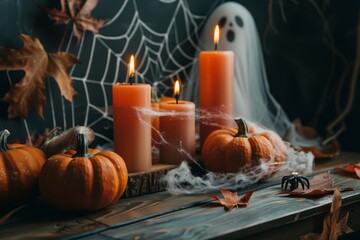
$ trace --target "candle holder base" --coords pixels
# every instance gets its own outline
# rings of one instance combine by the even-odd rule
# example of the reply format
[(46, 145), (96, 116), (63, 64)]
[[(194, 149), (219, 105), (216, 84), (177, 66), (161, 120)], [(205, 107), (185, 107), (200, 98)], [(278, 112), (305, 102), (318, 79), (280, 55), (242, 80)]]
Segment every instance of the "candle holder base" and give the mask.
[(153, 193), (158, 192), (165, 191), (165, 187), (166, 187), (164, 182), (160, 181), (163, 176), (169, 171), (177, 167), (177, 165), (163, 164), (157, 163), (153, 164), (150, 170), (146, 172), (136, 173), (130, 173), (128, 179), (128, 183), (125, 191), (122, 198), (126, 198), (138, 196), (145, 194)]

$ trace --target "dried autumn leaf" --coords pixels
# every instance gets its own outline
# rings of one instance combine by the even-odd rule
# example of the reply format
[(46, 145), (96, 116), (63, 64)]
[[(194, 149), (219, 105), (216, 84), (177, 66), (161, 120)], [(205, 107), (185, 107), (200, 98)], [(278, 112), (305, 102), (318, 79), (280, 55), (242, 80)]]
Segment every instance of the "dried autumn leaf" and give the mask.
[(47, 53), (38, 38), (29, 35), (21, 34), (20, 36), (24, 43), (23, 49), (5, 49), (4, 56), (0, 61), (0, 70), (25, 70), (25, 76), (6, 93), (2, 100), (9, 103), (8, 112), (8, 117), (13, 118), (18, 116), (23, 118), (27, 117), (30, 110), (35, 110), (43, 118), (43, 109), (46, 99), (45, 94), (46, 78), (49, 76), (53, 77), (56, 81), (60, 89), (61, 93), (68, 101), (72, 102), (73, 96), (76, 92), (73, 88), (71, 78), (67, 72), (69, 67), (75, 63), (79, 63), (79, 61), (73, 54), (61, 52), (53, 53)]
[(339, 190), (335, 189), (334, 192), (333, 199), (330, 211), (330, 213), (325, 216), (323, 222), (323, 229), (322, 233), (310, 233), (306, 235), (300, 237), (300, 239), (305, 240), (336, 240), (343, 233), (348, 233), (354, 231), (347, 225), (349, 214), (348, 212), (343, 218), (338, 221), (341, 207), (341, 200), (342, 202), (341, 194)]
[(220, 204), (224, 205), (227, 209), (231, 210), (235, 207), (247, 207), (252, 194), (252, 192), (247, 192), (243, 198), (239, 199), (239, 198), (236, 192), (232, 192), (228, 190), (224, 189), (222, 189), (220, 190), (225, 199), (221, 199), (215, 195), (211, 194), (207, 194), (211, 197), (220, 202)]
[[(295, 196), (308, 197), (319, 197), (328, 194), (333, 193), (335, 189), (333, 180), (330, 178), (330, 174), (326, 172), (327, 173), (322, 173), (314, 176), (310, 181), (310, 187), (311, 188), (307, 189), (298, 188), (292, 191), (286, 192), (285, 193)], [(342, 188), (341, 191), (350, 191), (355, 190), (352, 188)]]
[(91, 13), (98, 3), (98, 0), (61, 0), (61, 10), (55, 9), (44, 9), (47, 13), (50, 19), (51, 19), (57, 24), (68, 24), (72, 19), (73, 23), (73, 30), (74, 34), (78, 40), (78, 43), (81, 39), (83, 31), (88, 30), (97, 33), (107, 20), (102, 19), (98, 19), (91, 17)]
[(348, 164), (344, 167), (345, 166), (340, 166), (336, 167), (336, 169), (352, 173), (355, 173), (359, 179), (360, 177), (360, 163), (356, 164)]

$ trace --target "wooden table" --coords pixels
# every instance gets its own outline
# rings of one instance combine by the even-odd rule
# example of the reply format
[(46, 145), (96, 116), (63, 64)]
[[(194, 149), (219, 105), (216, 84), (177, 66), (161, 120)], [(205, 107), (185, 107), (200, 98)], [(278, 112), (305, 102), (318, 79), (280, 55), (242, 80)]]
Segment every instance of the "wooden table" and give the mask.
[[(205, 194), (197, 195), (181, 195), (173, 196), (166, 192), (153, 193), (126, 199), (122, 199), (116, 204), (106, 209), (96, 212), (90, 212), (71, 214), (64, 214), (49, 207), (39, 199), (35, 202), (17, 213), (6, 222), (0, 226), (0, 239), (44, 239), (51, 238), (74, 239), (171, 239), (179, 238), (186, 239), (230, 238), (261, 239), (296, 239), (301, 235), (311, 232), (321, 232), (323, 216), (329, 211), (333, 195), (328, 195), (315, 199), (293, 198), (278, 194), (280, 190), (280, 182), (278, 178), (267, 182), (254, 192), (248, 207), (228, 211), (213, 202), (211, 198)], [(350, 175), (339, 174), (336, 170), (331, 173), (336, 185), (349, 187), (353, 187), (355, 191), (343, 192), (342, 213), (350, 211), (349, 226), (356, 230), (360, 230), (360, 181)], [(335, 166), (351, 162), (360, 162), (360, 154), (352, 153), (342, 153), (337, 158), (317, 160), (314, 173), (330, 170)]]

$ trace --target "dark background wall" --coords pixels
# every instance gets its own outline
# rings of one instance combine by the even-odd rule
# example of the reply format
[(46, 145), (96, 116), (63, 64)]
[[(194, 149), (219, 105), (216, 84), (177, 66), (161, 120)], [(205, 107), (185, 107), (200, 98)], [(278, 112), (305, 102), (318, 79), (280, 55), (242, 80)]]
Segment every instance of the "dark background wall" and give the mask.
[[(183, 0), (179, 1), (139, 0), (120, 1), (116, 0), (100, 1), (92, 14), (94, 17), (108, 19), (110, 23), (101, 29), (99, 36), (87, 31), (79, 45), (72, 35), (72, 25), (54, 25), (40, 6), (49, 8), (60, 7), (59, 1), (40, 0), (36, 1), (16, 0), (1, 0), (0, 5), (0, 46), (10, 48), (19, 48), (23, 46), (18, 33), (29, 34), (38, 37), (48, 52), (65, 51), (74, 53), (83, 63), (71, 69), (70, 74), (74, 80), (74, 87), (78, 93), (71, 104), (63, 100), (55, 83), (50, 78), (47, 82), (47, 102), (44, 109), (45, 120), (32, 111), (26, 119), (7, 119), (7, 103), (0, 102), (0, 128), (7, 128), (22, 142), (29, 132), (43, 132), (45, 128), (59, 126), (64, 129), (77, 125), (88, 125), (96, 130), (99, 143), (112, 142), (112, 129), (111, 114), (107, 111), (111, 104), (111, 86), (114, 82), (126, 79), (126, 65), (130, 52), (136, 52), (139, 59), (151, 59), (138, 70), (137, 82), (157, 83), (160, 92), (169, 96), (173, 79), (179, 77), (186, 80), (192, 61), (196, 48), (197, 40), (206, 19), (215, 8), (224, 1)], [(282, 106), (290, 119), (300, 118), (305, 125), (313, 126), (322, 134), (326, 134), (326, 126), (336, 118), (345, 106), (349, 96), (352, 71), (356, 65), (356, 48), (359, 42), (356, 38), (360, 4), (358, 0), (298, 0), (237, 0), (253, 14), (262, 41), (270, 88), (272, 93)], [(339, 139), (342, 149), (355, 151), (360, 149), (359, 133), (360, 107), (359, 84), (357, 84), (351, 110), (344, 119), (346, 131), (341, 134)], [(21, 79), (24, 73), (0, 71), (0, 97), (2, 98), (12, 85)], [(347, 67), (349, 71), (343, 79), (343, 85), (338, 85)], [(338, 89), (340, 94), (340, 100), (336, 101), (335, 95)], [(339, 105), (339, 112), (335, 108), (338, 101)]]

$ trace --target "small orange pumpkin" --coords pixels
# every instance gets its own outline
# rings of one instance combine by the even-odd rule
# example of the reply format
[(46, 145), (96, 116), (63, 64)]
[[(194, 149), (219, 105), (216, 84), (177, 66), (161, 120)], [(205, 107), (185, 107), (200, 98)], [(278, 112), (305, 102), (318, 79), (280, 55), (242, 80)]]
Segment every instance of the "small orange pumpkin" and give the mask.
[(38, 178), (40, 170), (46, 159), (45, 154), (40, 149), (22, 144), (7, 144), (7, 138), (11, 133), (7, 130), (0, 131), (0, 206), (18, 205), (23, 203), (35, 196), (38, 188)]
[(202, 150), (202, 157), (205, 167), (209, 170), (214, 172), (233, 173), (239, 172), (242, 168), (258, 166), (260, 164), (260, 160), (272, 163), (275, 167), (270, 170), (273, 171), (266, 176), (268, 177), (274, 173), (285, 159), (285, 155), (281, 150), (280, 141), (283, 141), (275, 134), (270, 134), (266, 132), (259, 134), (249, 134), (248, 127), (245, 120), (241, 119), (234, 119), (239, 129), (231, 128), (227, 128), (214, 131), (208, 136), (204, 143)]
[(124, 160), (117, 154), (111, 151), (101, 151), (94, 149), (89, 152), (87, 140), (84, 134), (78, 134), (76, 152), (72, 151), (62, 154), (57, 154), (50, 157), (44, 165), (41, 171), (39, 179), (40, 192), (46, 201), (58, 209), (66, 211), (89, 210), (97, 210), (109, 206), (120, 198), (126, 189), (128, 178), (128, 172)]

